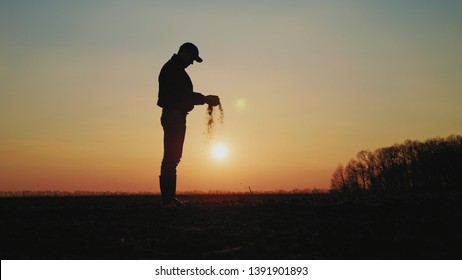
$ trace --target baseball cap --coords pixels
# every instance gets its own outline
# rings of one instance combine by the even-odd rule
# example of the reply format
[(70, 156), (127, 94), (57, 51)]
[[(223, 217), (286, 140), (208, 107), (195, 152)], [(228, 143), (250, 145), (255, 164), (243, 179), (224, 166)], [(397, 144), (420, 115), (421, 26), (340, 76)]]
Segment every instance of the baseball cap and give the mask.
[(193, 53), (194, 55), (194, 60), (200, 63), (201, 62), (203, 61), (202, 58), (199, 57), (199, 51), (197, 47), (193, 43), (187, 42), (180, 46), (179, 52), (187, 51)]

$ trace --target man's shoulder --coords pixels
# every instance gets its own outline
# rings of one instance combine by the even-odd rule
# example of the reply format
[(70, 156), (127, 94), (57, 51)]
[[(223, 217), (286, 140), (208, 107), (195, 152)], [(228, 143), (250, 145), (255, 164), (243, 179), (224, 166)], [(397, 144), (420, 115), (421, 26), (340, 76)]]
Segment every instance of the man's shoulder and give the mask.
[(174, 64), (172, 61), (172, 59), (169, 60), (165, 63), (161, 69), (161, 71), (164, 71), (169, 70), (173, 68), (174, 68), (175, 65)]
[(184, 71), (184, 69), (182, 69), (176, 60), (173, 57), (165, 63), (161, 69), (160, 73), (162, 74), (163, 73), (175, 72), (180, 73)]

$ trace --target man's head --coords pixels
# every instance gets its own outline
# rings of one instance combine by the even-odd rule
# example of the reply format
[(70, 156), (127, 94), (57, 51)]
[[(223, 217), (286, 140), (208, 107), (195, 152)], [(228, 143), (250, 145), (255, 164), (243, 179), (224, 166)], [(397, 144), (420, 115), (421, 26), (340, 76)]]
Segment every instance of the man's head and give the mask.
[(186, 67), (190, 65), (195, 61), (199, 62), (199, 63), (203, 61), (199, 56), (199, 51), (197, 47), (193, 44), (188, 42), (180, 46), (178, 53), (180, 57), (184, 62), (186, 66)]

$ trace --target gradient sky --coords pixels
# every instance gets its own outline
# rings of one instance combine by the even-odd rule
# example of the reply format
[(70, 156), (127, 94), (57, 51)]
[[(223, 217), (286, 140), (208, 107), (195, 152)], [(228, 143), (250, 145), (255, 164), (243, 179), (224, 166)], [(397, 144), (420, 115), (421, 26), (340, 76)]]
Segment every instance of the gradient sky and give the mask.
[[(377, 1), (154, 1), (64, 1), (0, 0), (0, 190), (33, 190), (158, 191), (158, 179), (162, 150), (162, 130), (159, 119), (161, 111), (156, 105), (158, 71), (184, 41), (196, 43), (205, 62), (187, 68), (196, 92), (220, 95), (224, 110), (224, 125), (218, 129), (210, 142), (206, 142), (206, 107), (198, 106), (188, 117), (188, 128), (183, 159), (179, 167), (178, 191), (209, 190), (246, 191), (249, 185), (255, 191), (303, 188), (329, 188), (331, 176), (338, 164), (344, 164), (361, 150), (373, 150), (409, 139), (422, 140), (462, 133), (462, 1), (397, 0)], [(225, 160), (214, 159), (209, 151), (216, 141), (228, 145), (229, 155)]]

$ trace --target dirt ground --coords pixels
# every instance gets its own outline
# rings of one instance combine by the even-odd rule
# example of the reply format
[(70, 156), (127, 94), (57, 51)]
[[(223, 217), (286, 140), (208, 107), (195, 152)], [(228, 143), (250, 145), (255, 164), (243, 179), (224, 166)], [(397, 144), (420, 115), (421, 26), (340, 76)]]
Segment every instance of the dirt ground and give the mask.
[(291, 195), (218, 195), (184, 196), (180, 198), (189, 201), (188, 206), (174, 209), (164, 209), (159, 206), (160, 197), (154, 196), (49, 197), (19, 198), (0, 198), (1, 259), (328, 259), (462, 259), (462, 196), (436, 195), (390, 195), (352, 194), (348, 195), (315, 193)]

